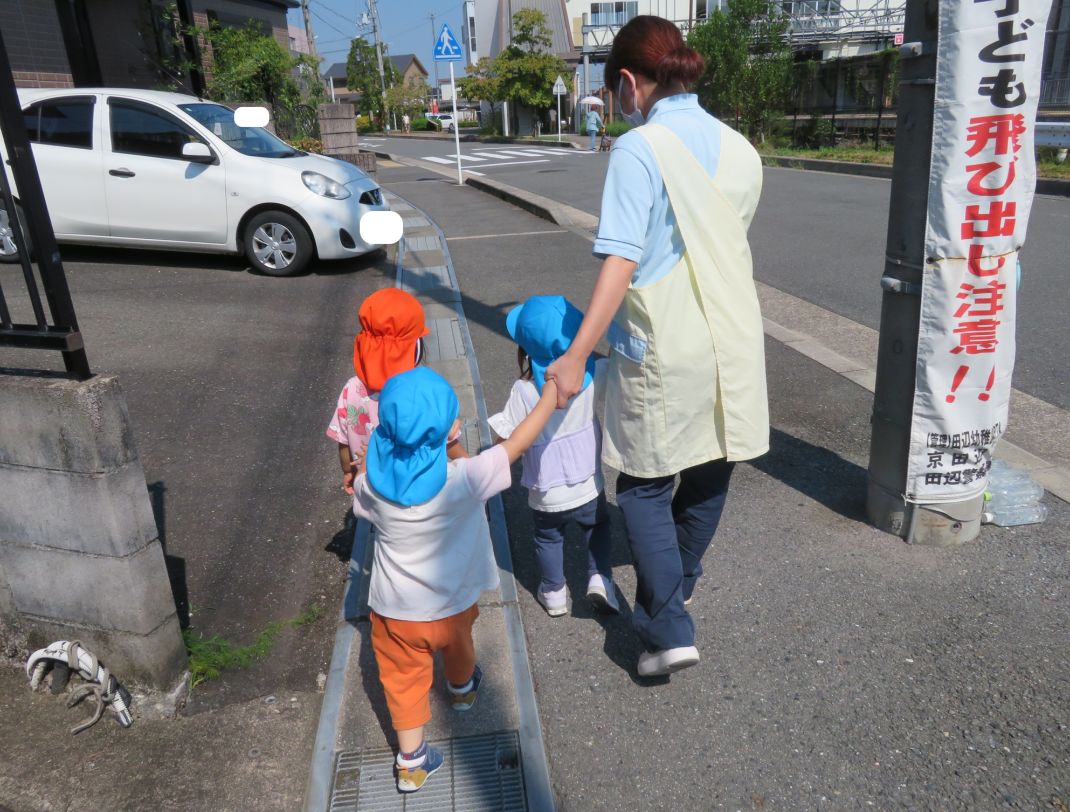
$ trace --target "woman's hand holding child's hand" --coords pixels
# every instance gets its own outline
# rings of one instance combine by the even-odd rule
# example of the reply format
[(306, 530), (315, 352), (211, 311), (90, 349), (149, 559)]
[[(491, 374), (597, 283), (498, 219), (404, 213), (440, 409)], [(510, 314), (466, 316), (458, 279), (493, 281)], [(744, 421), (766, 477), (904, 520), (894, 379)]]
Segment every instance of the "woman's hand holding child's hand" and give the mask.
[(367, 442), (363, 442), (358, 453), (348, 463), (348, 470), (343, 470), (343, 488), (346, 493), (350, 495), (354, 494), (353, 484), (357, 475), (366, 472)]

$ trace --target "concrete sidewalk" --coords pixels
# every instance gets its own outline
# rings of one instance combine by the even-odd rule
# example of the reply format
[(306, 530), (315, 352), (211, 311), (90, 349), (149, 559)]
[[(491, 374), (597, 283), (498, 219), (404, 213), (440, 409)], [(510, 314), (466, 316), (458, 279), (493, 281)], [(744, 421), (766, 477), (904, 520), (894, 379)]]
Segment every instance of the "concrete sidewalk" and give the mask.
[[(482, 594), (474, 635), (478, 657), (484, 676), (479, 698), (472, 712), (460, 714), (450, 708), (440, 661), (436, 658), (435, 687), (430, 698), (434, 717), (426, 728), (426, 740), (446, 750), (446, 768), (415, 796), (402, 796), (395, 789), (393, 767), (396, 743), (372, 648), (368, 584), (376, 538), (375, 529), (362, 520), (357, 523), (348, 579), (324, 700), (304, 809), (308, 812), (421, 808), (431, 810), (465, 809), (552, 812), (549, 779), (520, 618), (500, 496), (488, 504), (501, 583), (499, 588)], [(404, 238), (398, 248), (396, 286), (413, 294), (422, 304), (430, 333), (425, 340), (425, 364), (447, 378), (458, 396), (465, 444), (472, 455), (491, 444), (480, 378), (448, 249), (439, 228), (400, 196), (387, 192), (387, 201), (405, 222)]]
[[(505, 513), (556, 805), (558, 810), (721, 809), (800, 810), (1062, 808), (1070, 794), (1070, 707), (1064, 677), (1070, 660), (1067, 548), (1070, 506), (1047, 496), (1051, 516), (1045, 524), (1014, 529), (985, 528), (977, 542), (951, 549), (911, 547), (866, 525), (864, 514), (865, 472), (872, 395), (865, 387), (805, 354), (795, 333), (790, 344), (767, 338), (773, 449), (764, 457), (738, 466), (724, 519), (692, 605), (703, 663), (670, 679), (642, 680), (634, 672), (640, 647), (626, 606), (619, 618), (594, 617), (580, 599), (569, 617), (551, 620), (533, 599), (538, 577), (525, 494), (518, 485), (504, 494)], [(517, 372), (504, 317), (513, 304), (535, 294), (560, 293), (585, 308), (598, 268), (586, 237), (417, 168), (384, 171), (382, 183), (420, 207), (446, 233), (490, 411), (502, 407)], [(613, 507), (615, 577), (628, 603), (636, 587), (620, 515)], [(573, 595), (583, 594), (585, 565), (579, 534), (570, 534), (566, 546), (566, 570)], [(614, 472), (607, 470), (607, 492), (614, 503)], [(791, 303), (779, 299), (783, 321)]]

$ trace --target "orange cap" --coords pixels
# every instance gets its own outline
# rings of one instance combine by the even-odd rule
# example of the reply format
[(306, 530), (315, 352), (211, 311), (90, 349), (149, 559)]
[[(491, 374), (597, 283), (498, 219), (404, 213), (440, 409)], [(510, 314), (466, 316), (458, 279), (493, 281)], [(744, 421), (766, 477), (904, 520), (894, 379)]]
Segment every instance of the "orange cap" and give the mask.
[(396, 288), (385, 288), (364, 299), (358, 314), (363, 329), (356, 337), (354, 347), (354, 366), (356, 374), (369, 390), (380, 391), (391, 376), (414, 368), (416, 361), (416, 345), (419, 339), (430, 332), (426, 326), (424, 312), (418, 301), (410, 294)]

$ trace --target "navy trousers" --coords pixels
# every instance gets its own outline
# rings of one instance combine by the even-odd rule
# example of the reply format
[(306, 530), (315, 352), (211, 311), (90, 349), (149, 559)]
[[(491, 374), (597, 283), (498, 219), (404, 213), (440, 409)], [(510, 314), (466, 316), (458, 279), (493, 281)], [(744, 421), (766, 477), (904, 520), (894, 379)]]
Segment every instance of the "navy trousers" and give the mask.
[(646, 479), (620, 473), (617, 482), (617, 502), (624, 516), (629, 544), (637, 576), (637, 590), (633, 614), (634, 627), (650, 652), (694, 645), (694, 623), (683, 602), (692, 596), (696, 581), (702, 573), (701, 560), (712, 540), (721, 517), (734, 464), (721, 459), (680, 471), (680, 486), (673, 497), (674, 476)]
[(542, 572), (541, 589), (545, 592), (554, 592), (565, 586), (566, 582), (563, 566), (563, 545), (565, 528), (570, 521), (574, 521), (585, 531), (588, 553), (588, 577), (600, 572), (607, 580), (612, 578), (611, 554), (612, 542), (610, 519), (606, 498), (603, 491), (596, 498), (577, 508), (553, 513), (533, 510), (534, 536), (536, 551)]

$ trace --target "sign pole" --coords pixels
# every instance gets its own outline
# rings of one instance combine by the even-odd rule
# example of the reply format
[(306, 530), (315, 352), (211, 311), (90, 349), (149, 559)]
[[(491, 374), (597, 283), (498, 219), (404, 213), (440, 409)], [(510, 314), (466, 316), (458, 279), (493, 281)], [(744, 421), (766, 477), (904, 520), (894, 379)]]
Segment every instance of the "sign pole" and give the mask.
[(559, 143), (562, 140), (561, 135), (561, 95), (557, 95), (556, 99), (557, 101), (557, 121), (558, 137), (557, 139)]
[(454, 62), (449, 61), (453, 109), (455, 144), (455, 150), (457, 161), (458, 185), (463, 185), (464, 181), (462, 176), (461, 157), (459, 143), (459, 126), (460, 122), (457, 101), (457, 92), (455, 83)]

